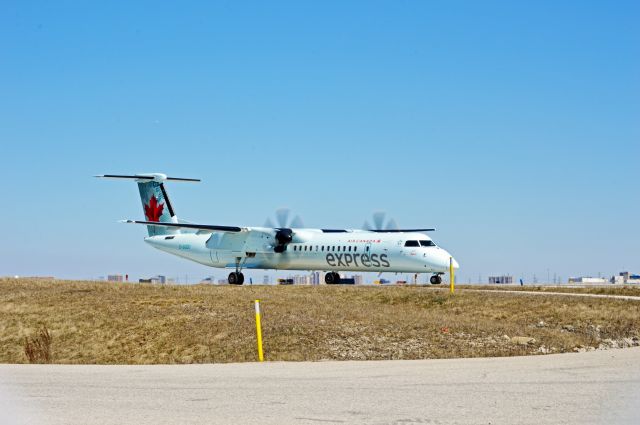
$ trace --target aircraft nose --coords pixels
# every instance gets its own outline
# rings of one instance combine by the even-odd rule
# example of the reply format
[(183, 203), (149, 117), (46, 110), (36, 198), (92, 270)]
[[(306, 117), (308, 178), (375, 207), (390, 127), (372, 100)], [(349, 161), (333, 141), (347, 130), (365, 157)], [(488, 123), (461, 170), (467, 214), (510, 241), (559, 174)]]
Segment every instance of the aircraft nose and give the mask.
[(459, 263), (454, 259), (450, 253), (445, 250), (441, 248), (436, 249), (424, 254), (427, 265), (431, 267), (434, 272), (443, 273), (448, 273), (450, 269), (450, 265), (453, 265), (454, 270), (459, 268)]
[(453, 267), (455, 269), (459, 269), (459, 263), (455, 260), (456, 259), (452, 257)]
[(445, 266), (448, 270), (450, 266), (450, 260), (454, 269), (458, 269), (459, 268), (459, 264), (456, 260), (448, 251), (444, 251), (444, 254), (443, 259), (446, 264)]

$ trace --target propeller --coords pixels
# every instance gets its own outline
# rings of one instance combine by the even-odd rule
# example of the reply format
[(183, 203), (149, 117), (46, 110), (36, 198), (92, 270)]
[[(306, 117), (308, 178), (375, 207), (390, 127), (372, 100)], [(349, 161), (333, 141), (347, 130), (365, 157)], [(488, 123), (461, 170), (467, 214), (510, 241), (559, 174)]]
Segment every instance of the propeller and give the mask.
[(435, 231), (435, 228), (422, 228), (400, 229), (396, 221), (392, 218), (386, 219), (386, 213), (382, 211), (373, 212), (372, 219), (373, 225), (369, 224), (369, 220), (365, 222), (363, 228), (365, 230), (381, 233), (401, 233), (420, 232)]
[(275, 213), (275, 217), (277, 225), (275, 225), (272, 219), (268, 217), (265, 223), (265, 227), (276, 228), (303, 228), (304, 224), (300, 216), (296, 215), (292, 220), (289, 220), (289, 216), (291, 215), (291, 210), (288, 208), (279, 208)]
[(386, 213), (382, 211), (373, 212), (372, 219), (373, 226), (369, 224), (369, 221), (366, 221), (363, 226), (363, 230), (398, 230), (398, 226), (396, 221), (392, 218), (386, 219)]
[(289, 220), (290, 212), (289, 208), (281, 208), (275, 211), (275, 218), (278, 225), (274, 225), (272, 219), (268, 217), (265, 223), (265, 227), (274, 228), (276, 231), (275, 236), (276, 244), (273, 248), (275, 253), (282, 253), (286, 251), (288, 244), (292, 242), (294, 234), (292, 228), (302, 228), (304, 225), (301, 218), (297, 215), (291, 220)]

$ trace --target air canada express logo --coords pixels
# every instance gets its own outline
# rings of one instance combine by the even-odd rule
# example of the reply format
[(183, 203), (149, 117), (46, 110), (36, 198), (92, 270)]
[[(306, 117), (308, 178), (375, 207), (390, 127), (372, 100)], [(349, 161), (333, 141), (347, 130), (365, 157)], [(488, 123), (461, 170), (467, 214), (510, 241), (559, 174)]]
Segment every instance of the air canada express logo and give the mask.
[(377, 255), (379, 254), (336, 254), (330, 253), (326, 255), (326, 261), (329, 266), (334, 267), (350, 267), (352, 264), (356, 267), (382, 267), (386, 268), (390, 267), (387, 254)]
[(164, 204), (158, 204), (158, 201), (156, 197), (152, 195), (149, 201), (149, 204), (144, 206), (145, 215), (148, 221), (155, 221), (155, 222), (159, 221), (164, 209)]

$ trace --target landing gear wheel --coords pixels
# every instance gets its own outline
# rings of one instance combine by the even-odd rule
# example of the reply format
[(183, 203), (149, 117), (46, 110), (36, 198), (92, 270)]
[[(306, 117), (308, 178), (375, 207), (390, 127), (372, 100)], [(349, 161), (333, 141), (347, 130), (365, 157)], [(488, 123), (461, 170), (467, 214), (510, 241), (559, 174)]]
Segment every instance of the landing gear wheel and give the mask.
[(339, 274), (334, 272), (330, 272), (325, 275), (325, 283), (328, 284), (339, 284), (340, 282), (340, 276)]
[(228, 279), (228, 283), (232, 285), (242, 285), (244, 282), (244, 276), (242, 273), (238, 272), (233, 272), (229, 274)]
[(440, 276), (438, 275), (434, 275), (430, 277), (430, 283), (434, 285), (443, 283), (442, 282), (442, 280)]

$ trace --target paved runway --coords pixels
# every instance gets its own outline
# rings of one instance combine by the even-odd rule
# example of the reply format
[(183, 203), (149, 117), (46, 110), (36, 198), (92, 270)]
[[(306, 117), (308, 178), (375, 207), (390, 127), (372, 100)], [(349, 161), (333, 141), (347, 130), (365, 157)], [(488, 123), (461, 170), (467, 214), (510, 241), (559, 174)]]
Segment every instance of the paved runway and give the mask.
[(334, 424), (574, 424), (635, 423), (640, 414), (640, 348), (625, 349), (582, 353), (510, 358), (401, 361), (236, 364), (169, 366), (98, 366), (0, 365), (0, 424)]

